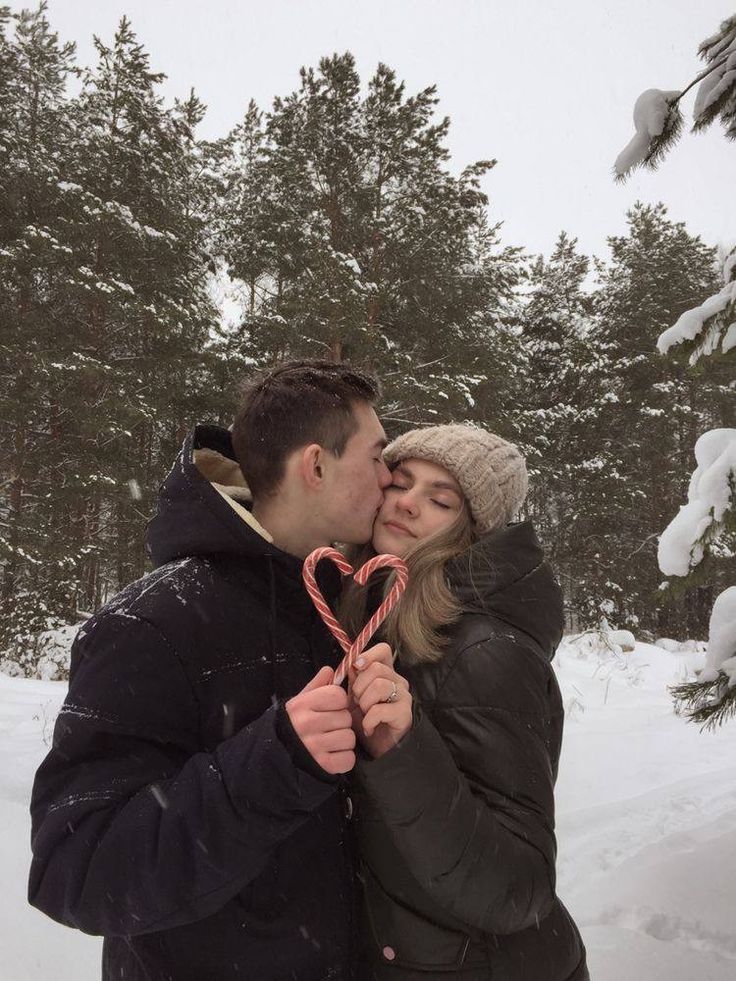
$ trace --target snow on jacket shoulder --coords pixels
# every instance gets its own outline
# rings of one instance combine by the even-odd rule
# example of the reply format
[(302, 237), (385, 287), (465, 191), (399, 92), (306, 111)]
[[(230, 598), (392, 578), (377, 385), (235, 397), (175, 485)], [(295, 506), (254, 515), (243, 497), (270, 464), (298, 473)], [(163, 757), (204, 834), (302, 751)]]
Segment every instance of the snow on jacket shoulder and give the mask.
[[(344, 844), (344, 806), (338, 781), (304, 764), (304, 748), (289, 725), (282, 701), (301, 689), (322, 664), (337, 661), (333, 644), (301, 585), (299, 561), (272, 546), (196, 468), (193, 457), (199, 444), (226, 455), (229, 439), (224, 430), (201, 426), (187, 442), (161, 493), (159, 512), (148, 533), (152, 551), (163, 565), (119, 594), (84, 626), (74, 644), (69, 692), (56, 724), (53, 747), (37, 773), (32, 798), (33, 852), (29, 900), (56, 920), (105, 937), (104, 978), (145, 979), (260, 978), (348, 976), (352, 869)], [(314, 882), (318, 876), (326, 891), (324, 904), (313, 903)]]
[[(359, 841), (364, 863), (368, 977), (414, 977), (413, 971), (462, 971), (462, 977), (489, 977), (502, 981), (541, 977), (551, 981), (584, 976), (584, 953), (578, 932), (555, 894), (554, 789), (563, 723), (561, 698), (550, 661), (561, 634), (561, 597), (528, 522), (485, 537), (450, 569), (450, 581), (466, 612), (452, 631), (449, 649), (441, 662), (406, 669), (417, 705), (414, 726), (398, 747), (374, 761), (363, 759), (357, 768)], [(393, 955), (388, 966), (383, 950)]]

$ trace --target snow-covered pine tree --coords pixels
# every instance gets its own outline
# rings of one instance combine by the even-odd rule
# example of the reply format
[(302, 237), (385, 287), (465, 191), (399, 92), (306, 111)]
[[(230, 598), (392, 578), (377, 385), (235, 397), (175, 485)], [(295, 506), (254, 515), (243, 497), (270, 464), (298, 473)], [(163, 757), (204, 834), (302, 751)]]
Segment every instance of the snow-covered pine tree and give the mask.
[(206, 285), (203, 161), (193, 131), (204, 110), (194, 96), (166, 111), (155, 91), (159, 79), (124, 18), (111, 47), (96, 41), (100, 64), (86, 75), (80, 96), (69, 103), (63, 85), (73, 68), (73, 46), (62, 46), (48, 25), (43, 4), (35, 11), (2, 17), (0, 109), (1, 221), (0, 290), (3, 446), (0, 470), (9, 498), (2, 505), (2, 647), (19, 634), (32, 634), (52, 619), (69, 623), (78, 611), (96, 609), (109, 589), (115, 590), (144, 570), (142, 531), (157, 486), (183, 431), (213, 398), (203, 347), (213, 316)]
[(81, 558), (80, 543), (71, 541), (59, 549), (55, 537), (59, 469), (67, 454), (59, 445), (59, 434), (72, 400), (58, 395), (72, 383), (65, 366), (63, 352), (69, 344), (70, 323), (59, 337), (58, 304), (74, 266), (62, 203), (73, 132), (65, 112), (64, 91), (67, 78), (74, 70), (74, 45), (61, 43), (46, 18), (46, 3), (11, 15), (7, 7), (0, 9), (0, 324), (0, 482), (7, 493), (0, 501), (0, 564), (2, 568), (2, 589), (0, 597), (0, 649), (16, 644), (24, 648), (23, 636), (67, 620), (74, 609), (79, 583), (74, 567)]
[(225, 207), (235, 207), (236, 218), (223, 220), (223, 227), (234, 232), (229, 261), (246, 282), (249, 268), (258, 276), (256, 318), (245, 322), (243, 335), (251, 334), (252, 358), (270, 361), (285, 356), (324, 356), (349, 359), (372, 368), (385, 378), (390, 414), (397, 422), (467, 413), (484, 372), (468, 370), (468, 338), (484, 337), (480, 352), (488, 362), (486, 323), (489, 309), (498, 309), (510, 292), (518, 263), (515, 252), (498, 248), (497, 229), (488, 226), (479, 180), (492, 164), (479, 162), (454, 178), (447, 170), (446, 136), (449, 120), (434, 121), (437, 98), (433, 87), (407, 98), (393, 71), (380, 64), (363, 99), (353, 57), (349, 54), (322, 59), (318, 69), (302, 69), (300, 88), (285, 98), (277, 98), (266, 117), (263, 138), (253, 109), (233, 141), (233, 156), (242, 160), (240, 170), (230, 162)]
[(596, 590), (597, 577), (589, 567), (596, 564), (592, 553), (598, 548), (590, 539), (595, 524), (590, 521), (594, 494), (588, 493), (590, 460), (597, 457), (597, 445), (591, 434), (599, 431), (597, 422), (610, 381), (599, 348), (590, 341), (593, 296), (584, 290), (590, 260), (577, 251), (577, 240), (562, 232), (549, 259), (539, 256), (532, 261), (521, 314), (523, 371), (513, 404), (517, 407), (520, 438), (526, 451), (532, 482), (527, 508), (562, 580), (567, 606), (585, 621), (596, 621), (598, 602), (603, 598)]
[[(736, 434), (733, 411), (734, 380), (730, 380), (727, 413), (720, 426), (702, 434), (695, 445), (697, 467), (690, 479), (687, 502), (666, 528), (660, 540), (659, 561), (662, 572), (669, 577), (679, 576), (683, 582), (711, 579), (723, 562), (727, 563), (729, 582), (733, 582), (734, 556), (736, 552)], [(694, 131), (701, 131), (720, 119), (728, 139), (736, 139), (736, 14), (723, 22), (718, 32), (701, 43), (699, 53), (707, 66), (681, 93), (659, 93), (660, 110), (665, 109), (658, 134), (658, 121), (642, 110), (637, 127), (641, 137), (638, 152), (620, 156), (615, 168), (618, 176), (623, 178), (639, 163), (650, 167), (672, 144), (666, 133), (676, 130), (680, 99), (695, 85), (699, 85), (694, 107)], [(736, 714), (736, 586), (731, 585), (718, 595), (711, 611), (706, 665), (696, 681), (674, 688), (675, 700), (687, 717), (710, 728)], [(722, 257), (720, 287), (705, 301), (691, 303), (672, 326), (662, 332), (657, 343), (662, 354), (675, 350), (689, 356), (690, 364), (699, 367), (701, 358), (709, 355), (710, 371), (729, 365), (733, 379), (733, 360), (736, 347), (736, 249), (729, 249)]]
[(679, 604), (660, 603), (657, 534), (683, 494), (683, 471), (695, 434), (719, 404), (720, 394), (710, 382), (697, 385), (685, 369), (663, 362), (652, 345), (662, 329), (692, 304), (707, 297), (714, 284), (714, 251), (689, 234), (682, 223), (671, 222), (663, 205), (636, 205), (628, 214), (629, 234), (609, 238), (610, 262), (599, 265), (600, 287), (596, 296), (596, 321), (592, 338), (608, 362), (611, 386), (599, 419), (597, 473), (591, 474), (589, 499), (596, 501), (596, 527), (600, 545), (598, 549), (599, 589), (608, 591), (608, 613), (622, 625), (658, 636), (698, 629), (703, 606), (700, 596), (690, 591)]
[[(154, 72), (126, 17), (122, 19), (110, 46), (95, 37), (98, 64), (85, 74), (83, 90), (70, 108), (76, 127), (73, 185), (68, 186), (78, 267), (68, 290), (68, 316), (75, 325), (74, 363), (79, 367), (78, 396), (90, 411), (76, 414), (67, 437), (79, 450), (78, 479), (69, 483), (68, 525), (89, 549), (84, 571), (86, 608), (96, 608), (108, 587), (114, 590), (143, 572), (142, 519), (149, 511), (163, 459), (169, 460), (194, 410), (191, 375), (200, 370), (200, 355), (213, 314), (206, 292), (206, 248), (197, 182), (200, 168), (193, 132), (204, 111), (195, 96), (167, 111), (156, 89), (164, 76)], [(102, 568), (106, 553), (113, 565)]]
[(284, 319), (277, 311), (277, 300), (280, 287), (279, 259), (276, 241), (278, 226), (263, 115), (252, 99), (241, 123), (212, 147), (212, 169), (217, 181), (212, 220), (216, 283), (241, 313), (239, 320), (219, 323), (213, 348), (218, 359), (221, 377), (221, 390), (230, 391), (238, 380), (251, 371), (283, 356), (287, 342)]
[[(678, 706), (694, 721), (713, 727), (736, 714), (736, 587), (733, 583), (736, 552), (736, 434), (734, 408), (734, 380), (727, 388), (727, 412), (710, 422), (718, 427), (704, 431), (695, 444), (694, 451), (697, 466), (689, 481), (687, 500), (662, 533), (658, 553), (660, 569), (667, 578), (667, 593), (678, 596), (689, 582), (705, 582), (721, 586), (731, 583), (717, 595), (710, 612), (706, 663), (696, 681), (684, 683), (673, 689)], [(721, 256), (722, 288), (696, 307), (685, 312), (658, 340), (659, 352), (674, 354), (678, 361), (686, 359), (690, 366), (699, 366), (701, 358), (708, 357), (708, 376), (726, 370), (732, 378), (736, 343), (736, 251), (736, 246)]]
[[(449, 407), (451, 419), (476, 421), (516, 443), (521, 439), (517, 409), (521, 392), (526, 392), (518, 313), (518, 287), (524, 276), (524, 260), (521, 248), (499, 246), (500, 224), (489, 225), (484, 204), (478, 207), (478, 220), (469, 237), (471, 256), (465, 268), (465, 283), (479, 308), (468, 317), (464, 325), (457, 325), (453, 346), (444, 348), (445, 354), (439, 363), (444, 376), (452, 378), (455, 384), (448, 389), (455, 401)], [(439, 329), (435, 358), (442, 358), (445, 339)]]

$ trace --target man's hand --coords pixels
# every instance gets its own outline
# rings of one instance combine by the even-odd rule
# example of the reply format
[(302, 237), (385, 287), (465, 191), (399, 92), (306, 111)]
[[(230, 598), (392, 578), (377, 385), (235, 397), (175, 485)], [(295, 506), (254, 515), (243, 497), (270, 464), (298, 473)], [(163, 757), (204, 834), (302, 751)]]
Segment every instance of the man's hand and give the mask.
[(295, 731), (317, 764), (330, 774), (349, 772), (355, 766), (355, 755), (354, 751), (356, 740), (352, 727), (352, 720), (348, 705), (348, 695), (341, 687), (333, 684), (334, 671), (325, 665), (317, 674), (300, 692), (285, 703), (285, 708)]
[[(380, 643), (364, 651), (356, 661), (355, 666), (349, 673), (352, 718), (356, 734), (367, 751), (373, 758), (378, 758), (396, 745), (412, 726), (412, 698), (407, 680), (393, 669), (392, 651), (388, 644)], [(393, 701), (386, 701), (393, 693), (397, 694)]]

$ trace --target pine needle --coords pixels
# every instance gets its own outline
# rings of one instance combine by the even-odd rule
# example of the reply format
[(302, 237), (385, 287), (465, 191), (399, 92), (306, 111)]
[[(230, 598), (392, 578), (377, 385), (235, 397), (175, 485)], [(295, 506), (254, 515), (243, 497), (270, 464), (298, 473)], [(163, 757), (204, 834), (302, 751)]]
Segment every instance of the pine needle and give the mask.
[(701, 725), (701, 730), (712, 731), (732, 717), (736, 716), (736, 686), (729, 687), (729, 679), (725, 672), (721, 672), (713, 682), (693, 681), (670, 687), (673, 696), (677, 713), (685, 716), (688, 720)]

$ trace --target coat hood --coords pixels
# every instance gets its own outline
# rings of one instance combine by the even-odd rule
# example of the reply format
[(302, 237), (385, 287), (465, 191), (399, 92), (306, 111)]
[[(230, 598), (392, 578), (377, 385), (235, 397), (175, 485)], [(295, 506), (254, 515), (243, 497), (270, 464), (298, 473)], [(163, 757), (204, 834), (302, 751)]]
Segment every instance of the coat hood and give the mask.
[[(258, 523), (251, 511), (252, 497), (234, 453), (230, 432), (220, 426), (200, 424), (186, 438), (171, 470), (160, 487), (156, 513), (147, 527), (146, 546), (155, 567), (184, 557), (221, 555), (251, 559), (266, 559), (269, 568), (276, 572), (283, 587), (290, 583), (286, 598), (288, 602), (304, 602), (311, 609), (311, 603), (302, 583), (302, 560), (275, 545), (269, 532)], [(323, 562), (318, 568), (317, 579), (325, 595), (332, 599), (339, 593), (340, 573), (331, 563)]]
[(550, 659), (561, 639), (564, 626), (562, 593), (542, 550), (531, 522), (527, 521), (508, 525), (483, 536), (465, 552), (448, 563), (447, 570), (448, 584), (466, 612), (489, 614), (525, 632), (539, 644)]
[(252, 556), (268, 554), (286, 554), (273, 546), (271, 536), (258, 523), (249, 510), (251, 495), (235, 457), (229, 430), (213, 425), (199, 425), (186, 438), (171, 470), (160, 487), (156, 514), (149, 523), (146, 538), (148, 550), (155, 567), (183, 557), (217, 554)]

